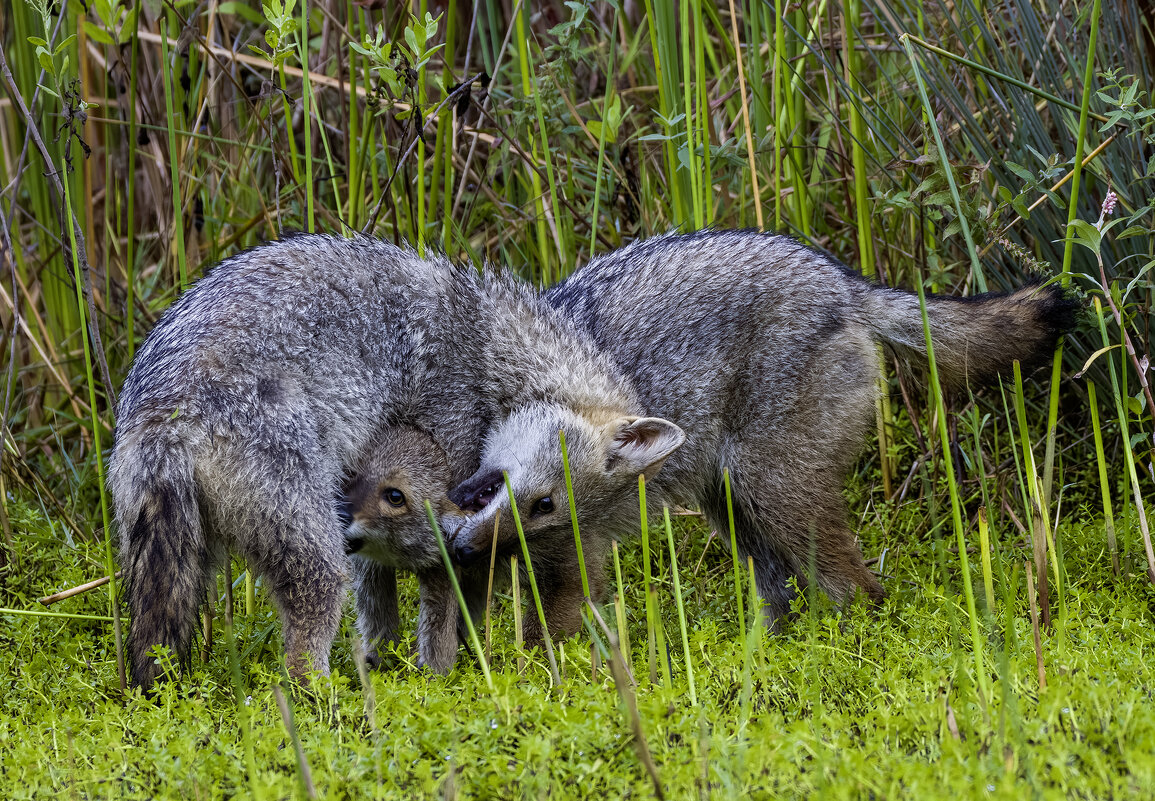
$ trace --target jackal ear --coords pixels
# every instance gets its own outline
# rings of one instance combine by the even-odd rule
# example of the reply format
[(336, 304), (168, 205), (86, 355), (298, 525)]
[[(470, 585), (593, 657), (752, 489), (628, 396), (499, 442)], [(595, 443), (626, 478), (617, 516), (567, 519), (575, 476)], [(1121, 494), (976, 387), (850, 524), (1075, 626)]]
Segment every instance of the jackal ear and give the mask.
[(606, 464), (606, 469), (625, 472), (630, 475), (644, 474), (647, 480), (652, 478), (660, 469), (664, 462), (685, 440), (685, 434), (682, 429), (666, 419), (650, 417), (640, 418), (624, 417), (608, 425), (609, 440)]

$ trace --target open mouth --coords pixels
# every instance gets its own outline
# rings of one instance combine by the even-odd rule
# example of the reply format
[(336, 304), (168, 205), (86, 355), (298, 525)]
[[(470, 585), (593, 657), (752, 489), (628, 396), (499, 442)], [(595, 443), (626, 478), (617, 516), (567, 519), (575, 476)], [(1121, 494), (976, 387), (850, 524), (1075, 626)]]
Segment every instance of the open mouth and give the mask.
[(467, 480), (449, 492), (448, 499), (466, 513), (474, 513), (482, 510), (493, 500), (504, 485), (504, 477), (500, 471), (491, 471), (485, 474)]

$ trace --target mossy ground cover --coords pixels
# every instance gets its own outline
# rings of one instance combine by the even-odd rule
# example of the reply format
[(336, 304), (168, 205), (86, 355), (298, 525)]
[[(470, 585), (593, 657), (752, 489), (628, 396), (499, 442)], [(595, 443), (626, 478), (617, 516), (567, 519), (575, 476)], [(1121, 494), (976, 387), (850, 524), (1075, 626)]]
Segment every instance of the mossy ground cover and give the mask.
[[(1064, 602), (1040, 640), (1047, 686), (1041, 686), (1023, 570), (1029, 547), (1012, 527), (996, 542), (996, 604), (983, 612), (982, 661), (990, 696), (980, 690), (959, 583), (958, 555), (925, 528), (927, 501), (863, 512), (862, 539), (868, 558), (880, 556), (889, 599), (876, 613), (861, 599), (844, 610), (806, 592), (795, 617), (780, 634), (742, 636), (729, 554), (696, 517), (677, 518), (674, 527), (696, 698), (692, 704), (667, 554), (655, 557), (654, 572), (669, 667), (650, 682), (639, 542), (624, 543), (622, 565), (638, 716), (660, 787), (668, 798), (792, 797), (853, 798), (1148, 798), (1155, 783), (1154, 589), (1144, 580), (1142, 557), (1131, 536), (1122, 577), (1113, 577), (1101, 524), (1065, 522), (1060, 530), (1065, 571)], [(589, 632), (560, 643), (561, 685), (551, 686), (547, 660), (535, 650), (519, 674), (509, 599), (496, 607), (491, 640), (492, 693), (475, 658), (465, 650), (449, 677), (432, 676), (414, 667), (409, 642), (400, 644), (392, 664), (362, 685), (352, 653), (350, 615), (335, 648), (332, 679), (318, 679), (311, 693), (290, 692), (293, 720), (318, 798), (654, 797), (656, 788), (639, 755), (628, 711), (604, 662), (592, 676)], [(239, 715), (226, 642), (218, 625), (207, 664), (194, 656), (192, 671), (151, 698), (119, 694), (111, 625), (94, 619), (0, 616), (0, 668), (6, 712), (0, 719), (0, 756), (6, 798), (306, 798), (291, 734), (272, 691), (281, 682), (279, 624), (258, 590), (257, 609), (234, 617), (246, 722)], [(5, 579), (6, 607), (34, 608), (36, 596), (78, 582), (100, 569), (100, 549), (79, 544), (47, 554), (35, 535), (52, 536), (43, 515), (25, 506), (15, 521), (28, 531)], [(108, 614), (107, 595), (95, 592), (59, 603), (56, 611), (98, 616)], [(415, 586), (403, 585), (403, 603), (413, 626)]]

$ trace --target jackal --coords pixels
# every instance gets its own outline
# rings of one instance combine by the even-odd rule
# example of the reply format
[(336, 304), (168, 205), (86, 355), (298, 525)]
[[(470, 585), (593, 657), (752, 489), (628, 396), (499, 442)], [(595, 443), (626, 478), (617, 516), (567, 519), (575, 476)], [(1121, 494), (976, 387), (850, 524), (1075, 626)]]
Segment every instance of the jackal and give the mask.
[[(547, 401), (518, 409), (487, 434), (478, 472), (450, 492), (448, 498), (471, 515), (452, 532), (455, 554), (466, 565), (487, 552), (497, 511), (502, 509), (498, 546), (509, 550), (517, 540), (501, 473), (508, 472), (538, 575), (546, 574), (548, 625), (573, 630), (580, 620), (581, 598), (558, 432), (565, 431), (578, 519), (591, 578), (600, 581), (609, 538), (636, 530), (638, 518), (637, 472), (646, 474), (651, 510), (671, 501), (702, 509), (712, 527), (729, 530), (723, 472), (729, 471), (738, 549), (753, 559), (757, 585), (772, 623), (789, 611), (792, 578), (802, 587), (810, 576), (837, 602), (859, 586), (876, 602), (884, 598), (883, 586), (867, 568), (848, 522), (841, 486), (873, 423), (878, 379), (877, 342), (904, 359), (926, 362), (926, 349), (919, 300), (915, 294), (872, 284), (833, 259), (787, 237), (747, 231), (708, 231), (649, 238), (598, 258), (546, 293), (546, 299), (598, 345), (633, 383), (647, 419), (638, 422), (659, 458), (644, 469), (620, 469), (614, 454), (630, 451), (630, 441), (601, 418), (571, 405)], [(1056, 288), (1027, 287), (1009, 294), (992, 293), (968, 298), (927, 297), (927, 310), (939, 375), (946, 386), (958, 387), (1009, 372), (1015, 359), (1031, 364), (1049, 356), (1060, 333), (1071, 325), (1075, 308)]]
[[(457, 600), (452, 591), (445, 565), (423, 504), (428, 499), (436, 516), (445, 523), (462, 513), (447, 499), (450, 471), (446, 456), (428, 433), (411, 427), (388, 426), (378, 435), (344, 489), (347, 508), (346, 551), (351, 554), (357, 625), (371, 667), (381, 663), (381, 648), (397, 639), (399, 626), (396, 573), (400, 570), (414, 573), (419, 581), (420, 611), (417, 634), (418, 664), (439, 672), (447, 672), (455, 660), (461, 619)], [(480, 565), (460, 577), (469, 599), (479, 604), (488, 575)]]

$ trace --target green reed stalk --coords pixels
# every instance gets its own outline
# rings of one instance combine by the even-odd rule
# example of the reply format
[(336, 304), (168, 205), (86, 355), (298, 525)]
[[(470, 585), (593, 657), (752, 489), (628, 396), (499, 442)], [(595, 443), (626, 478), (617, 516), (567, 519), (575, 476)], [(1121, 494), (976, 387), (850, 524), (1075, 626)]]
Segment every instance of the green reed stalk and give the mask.
[(686, 154), (685, 161), (687, 168), (686, 172), (689, 183), (691, 208), (695, 228), (704, 228), (704, 218), (702, 212), (702, 194), (699, 187), (700, 173), (698, 166), (694, 132), (695, 128), (693, 106), (691, 92), (694, 84), (691, 74), (690, 40), (691, 36), (690, 1), (679, 3), (680, 17), (682, 84)]
[(967, 247), (976, 286), (979, 292), (987, 292), (987, 285), (973, 240), (968, 221), (962, 210), (960, 194), (951, 167), (949, 159), (935, 115), (928, 98), (925, 83), (911, 44), (911, 36), (904, 33), (901, 37), (915, 77), (927, 122), (933, 133), (941, 164), (950, 189), (953, 204)]
[[(701, 168), (703, 177), (700, 185), (701, 209), (704, 225), (714, 225), (717, 205), (714, 194), (711, 190), (713, 185), (713, 171), (710, 147), (711, 116), (710, 111), (709, 82), (711, 75), (720, 74), (721, 68), (714, 57), (710, 39), (706, 34), (703, 18), (703, 0), (695, 0), (694, 8), (695, 22), (695, 66), (698, 113), (696, 118), (700, 126), (697, 140), (702, 148)], [(705, 53), (710, 49), (712, 72), (707, 73), (705, 65)], [(710, 6), (712, 14), (717, 22), (717, 10)], [(717, 198), (720, 203), (721, 192)]]
[(589, 247), (589, 254), (591, 259), (595, 253), (598, 225), (599, 206), (603, 172), (605, 160), (605, 147), (608, 128), (608, 116), (614, 94), (616, 57), (618, 48), (612, 46), (612, 36), (618, 25), (618, 9), (615, 5), (610, 31), (611, 45), (609, 49), (610, 60), (606, 78), (606, 87), (602, 107), (602, 123), (599, 130), (597, 167), (594, 176), (594, 190)]
[[(1014, 364), (1015, 391), (1014, 400), (1024, 456), (1023, 460), (1031, 503), (1032, 537), (1035, 548), (1036, 571), (1040, 590), (1040, 597), (1044, 602), (1048, 602), (1047, 581), (1047, 561), (1052, 562), (1053, 578), (1061, 621), (1065, 620), (1065, 606), (1064, 593), (1050, 521), (1046, 508), (1036, 462), (1032, 450), (1026, 416), (1024, 392), (1020, 365), (1017, 360)], [(1049, 611), (1044, 610), (1044, 621), (1049, 626)], [(1065, 627), (1060, 626), (1059, 637), (1063, 638)]]
[[(544, 212), (548, 215), (547, 222), (552, 224), (558, 260), (558, 268), (557, 279), (571, 271), (569, 252), (573, 251), (568, 245), (569, 238), (566, 234), (564, 222), (565, 217), (559, 213), (561, 207), (558, 200), (558, 182), (556, 178), (545, 121), (541, 93), (537, 88), (535, 77), (533, 96), (535, 112), (541, 146), (541, 160), (544, 161), (551, 205), (549, 210), (542, 206)], [(527, 47), (525, 53), (528, 66), (532, 73), (534, 65), (531, 51)], [(551, 283), (550, 274), (547, 270), (542, 273), (547, 284)], [(535, 151), (535, 162), (538, 153)], [(544, 267), (548, 262), (542, 262)]]
[(300, 161), (292, 125), (292, 110), (288, 101), (289, 94), (283, 59), (277, 65), (283, 114), (286, 136), (290, 152), (290, 161), (294, 182), (300, 184), (302, 180)]
[(551, 671), (551, 677), (555, 686), (560, 686), (560, 676), (551, 637), (542, 604), (527, 544), (512, 488), (507, 472), (503, 471), (504, 480), (510, 502), (510, 506), (521, 546), (522, 556), (526, 565), (526, 570), (539, 620), (541, 624), (544, 643)]
[(1092, 420), (1094, 440), (1105, 525), (1112, 565), (1113, 576), (1120, 577), (1120, 568), (1117, 547), (1113, 508), (1111, 499), (1105, 454), (1096, 397), (1096, 389), (1093, 381), (1087, 381), (1089, 407)]
[[(447, 247), (450, 237), (452, 218), (452, 203), (454, 182), (453, 151), (453, 117), (451, 113), (445, 117), (438, 117), (438, 134), (441, 154), (442, 180), (442, 223), (441, 242), (442, 248)], [(446, 13), (446, 26), (444, 54), (445, 65), (452, 65), (454, 59), (457, 27), (456, 21), (457, 3), (449, 3)], [(435, 158), (435, 170), (437, 162)]]
[[(1123, 452), (1126, 470), (1134, 496), (1134, 503), (1148, 565), (1148, 578), (1155, 583), (1155, 560), (1142, 493), (1138, 479), (1138, 475), (1132, 450), (1126, 409), (1123, 398), (1127, 397), (1126, 391), (1121, 388), (1121, 379), (1126, 380), (1126, 354), (1121, 348), (1121, 358), (1123, 366), (1123, 376), (1119, 376), (1113, 361), (1108, 358), (1109, 372), (1111, 377), (1117, 417), (1122, 439), (1121, 447)], [(1093, 301), (1101, 335), (1103, 346), (1108, 347), (1110, 342), (1100, 299), (1094, 296)], [(1112, 291), (1114, 287), (1104, 287), (1104, 291)]]
[(917, 285), (930, 374), (929, 381), (935, 411), (938, 418), (941, 451), (948, 482), (956, 544), (958, 548), (960, 569), (970, 624), (973, 655), (980, 702), (985, 716), (989, 717), (988, 700), (990, 696), (989, 680), (984, 665), (980, 632), (961, 514), (961, 505), (949, 440), (945, 406), (935, 358), (924, 288), (920, 275)]
[(664, 139), (664, 153), (668, 187), (671, 199), (670, 210), (671, 219), (675, 226), (681, 226), (691, 218), (691, 213), (687, 207), (688, 176), (679, 169), (678, 146), (674, 131), (673, 121), (678, 113), (676, 78), (678, 67), (677, 51), (673, 46), (677, 28), (676, 12), (677, 7), (675, 3), (645, 1), (651, 45), (654, 56), (659, 92), (659, 114), (662, 120)]
[(680, 584), (680, 580), (676, 554), (676, 550), (669, 513), (668, 507), (664, 507), (663, 511), (664, 525), (670, 552), (675, 596), (687, 674), (691, 706), (696, 707), (697, 703), (696, 689), (693, 668), (692, 656), (689, 645), (687, 624)]
[(134, 314), (136, 277), (135, 272), (136, 246), (135, 197), (135, 175), (137, 140), (137, 92), (140, 12), (133, 15), (134, 31), (131, 40), (130, 68), (127, 119), (127, 203), (126, 220), (127, 244), (125, 261), (126, 329), (127, 359), (131, 363), (135, 354)]
[[(810, 214), (809, 189), (803, 164), (803, 152), (806, 144), (804, 130), (805, 120), (805, 96), (800, 87), (803, 68), (802, 64), (806, 49), (804, 44), (799, 44), (796, 56), (796, 66), (792, 69), (785, 60), (782, 67), (790, 73), (789, 88), (783, 110), (786, 116), (785, 130), (789, 133), (789, 145), (787, 151), (790, 178), (793, 185), (793, 195), (796, 223), (804, 238), (810, 239), (812, 235)], [(800, 32), (806, 29), (805, 11), (797, 5), (794, 14), (794, 29)], [(817, 14), (821, 15), (825, 0), (821, 0)]]
[[(936, 46), (917, 36), (909, 33), (904, 33), (901, 37), (904, 41), (908, 40), (914, 42), (924, 49), (954, 61), (976, 71), (1010, 84), (1029, 93), (1046, 100), (1050, 103), (1073, 112), (1081, 112), (1080, 107), (1056, 95), (1044, 91), (1008, 74), (1000, 72), (988, 66), (955, 54)], [(1103, 122), (1109, 121), (1106, 116), (1090, 112), (1090, 118)]]
[(627, 670), (631, 672), (632, 655), (627, 620), (627, 611), (618, 545), (614, 539), (612, 546), (617, 592), (615, 599), (615, 610), (617, 630), (624, 662)]
[(733, 507), (731, 485), (728, 468), (724, 468), (723, 473), (723, 480), (726, 497), (731, 552), (733, 563), (735, 595), (740, 630), (746, 632), (745, 615), (741, 582), (741, 570), (736, 539), (736, 532)]
[(66, 223), (69, 239), (77, 304), (87, 383), (94, 451), (96, 459), (102, 523), (104, 528), (104, 547), (105, 567), (109, 575), (108, 588), (110, 608), (114, 626), (114, 639), (117, 658), (119, 685), (122, 692), (127, 688), (122, 632), (117, 594), (117, 583), (112, 550), (112, 530), (105, 484), (105, 473), (101, 440), (103, 425), (98, 416), (96, 396), (96, 386), (93, 370), (93, 359), (87, 329), (87, 307), (83, 294), (83, 287), (76, 234), (76, 221), (72, 209), (70, 183), (66, 178), (63, 182)]
[(311, 83), (309, 73), (308, 46), (309, 33), (308, 24), (308, 0), (301, 0), (300, 26), (298, 32), (298, 42), (302, 72), (302, 103), (306, 207), (306, 216), (305, 220), (306, 230), (311, 233), (315, 231), (315, 219), (313, 165), (311, 90)]
[(756, 575), (752, 557), (748, 554), (747, 559), (749, 602), (749, 607), (751, 611), (751, 620), (750, 637), (754, 640), (757, 650), (760, 664), (764, 664), (765, 660), (764, 645), (764, 634), (762, 600), (757, 589)]
[(775, 230), (781, 231), (783, 227), (782, 208), (782, 187), (783, 153), (786, 146), (781, 115), (783, 89), (786, 78), (784, 21), (783, 0), (774, 0), (775, 29), (774, 34), (774, 64), (772, 76), (773, 87), (772, 92), (772, 109), (774, 129), (774, 180)]
[(978, 509), (978, 523), (984, 588), (988, 614), (993, 615), (995, 600), (993, 584), (993, 575), (991, 557), (991, 548), (986, 507), (984, 506)]
[(517, 555), (510, 555), (511, 581), (511, 593), (514, 616), (514, 626), (515, 648), (517, 655), (517, 668), (519, 676), (524, 673), (525, 667), (522, 611), (522, 607), (520, 591), (520, 574), (518, 568), (518, 559)]
[[(1077, 217), (1079, 191), (1089, 112), (1089, 103), (1092, 91), (1101, 0), (1094, 0), (1091, 11), (1089, 36), (1084, 74), (1074, 161), (1072, 170), (1071, 185), (1061, 276), (1061, 286), (1068, 287), (1071, 279), (1070, 270), (1074, 244), (1073, 222)], [(1056, 346), (1053, 358), (1048, 409), (1047, 435), (1043, 473), (1043, 501), (1048, 507), (1051, 499), (1054, 459), (1057, 431), (1058, 397), (1061, 374), (1063, 341), (1061, 337)]]
[(650, 684), (657, 684), (656, 663), (656, 629), (657, 613), (652, 585), (649, 533), (646, 503), (645, 481), (644, 474), (639, 474), (638, 478), (643, 571), (647, 629), (647, 649)]
[(579, 566), (584, 598), (591, 598), (587, 572), (581, 540), (574, 496), (571, 473), (564, 431), (559, 430), (559, 434), (567, 496), (576, 549), (578, 557)]
[[(535, 226), (538, 251), (542, 268), (542, 280), (545, 285), (551, 284), (549, 271), (550, 255), (544, 198), (540, 177), (535, 167), (540, 160), (539, 144), (531, 131), (526, 131), (531, 146), (525, 150), (531, 155), (534, 163), (525, 165), (530, 179), (532, 199), (535, 209)], [(530, 64), (525, 22), (526, 9), (521, 2), (515, 16), (516, 33), (523, 97), (528, 100), (534, 93), (533, 85), (530, 75)]]
[[(863, 276), (872, 277), (877, 274), (870, 217), (869, 188), (865, 150), (866, 130), (863, 118), (856, 101), (862, 94), (862, 84), (859, 78), (861, 61), (856, 49), (858, 28), (861, 17), (860, 0), (844, 0), (842, 5), (845, 78), (849, 90), (845, 101), (849, 109), (854, 196), (860, 266)], [(879, 441), (878, 445), (884, 495), (888, 498), (892, 495), (892, 466), (889, 451), (889, 431), (892, 426), (888, 389), (886, 381), (886, 360), (879, 346), (877, 350), (880, 369), (879, 383), (880, 389), (876, 399), (876, 425)]]
[[(738, 32), (738, 20), (734, 0), (729, 0), (731, 31), (735, 53), (735, 60), (739, 82), (740, 103), (751, 185), (751, 190), (754, 203), (756, 223), (759, 230), (764, 230), (765, 226), (756, 163), (745, 72), (744, 58)], [(755, 75), (761, 76), (759, 47), (760, 43), (759, 39), (753, 37), (749, 40), (755, 43), (751, 49), (756, 66)], [(760, 9), (755, 9), (752, 21), (756, 33), (761, 15)], [(737, 574), (737, 563), (735, 569)]]
[(495, 688), (485, 654), (480, 642), (454, 568), (447, 551), (443, 536), (429, 501), (425, 499), (424, 504), (428, 520), (436, 538), (441, 556), (464, 619), (469, 636), (471, 646), (481, 666), (488, 689), (495, 694)]

